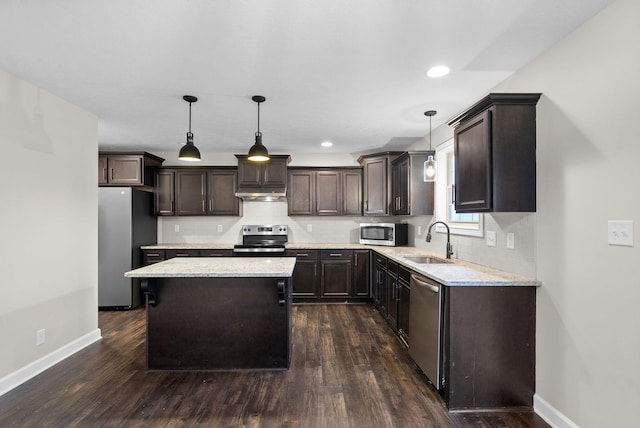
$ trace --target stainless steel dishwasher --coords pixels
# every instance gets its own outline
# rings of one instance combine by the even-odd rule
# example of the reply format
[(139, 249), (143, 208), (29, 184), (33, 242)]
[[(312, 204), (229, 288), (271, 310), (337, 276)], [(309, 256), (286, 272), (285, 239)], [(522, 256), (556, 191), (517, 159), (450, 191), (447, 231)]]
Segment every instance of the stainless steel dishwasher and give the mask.
[(409, 353), (412, 358), (438, 390), (442, 389), (441, 382), (441, 350), (442, 342), (441, 337), (442, 285), (423, 276), (412, 274), (410, 283), (411, 287), (409, 319)]

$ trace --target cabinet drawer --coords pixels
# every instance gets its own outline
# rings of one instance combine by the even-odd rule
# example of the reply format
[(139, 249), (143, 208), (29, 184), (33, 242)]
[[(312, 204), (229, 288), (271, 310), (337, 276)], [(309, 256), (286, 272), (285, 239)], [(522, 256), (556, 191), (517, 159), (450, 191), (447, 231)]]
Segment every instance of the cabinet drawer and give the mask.
[(199, 250), (198, 255), (201, 257), (231, 257), (232, 255), (232, 250), (228, 249), (209, 249), (205, 250)]
[(321, 250), (320, 255), (321, 259), (325, 260), (328, 259), (351, 259), (353, 255), (353, 250), (341, 250), (338, 249), (334, 250)]
[(382, 268), (386, 270), (387, 268), (387, 258), (377, 254), (375, 254), (375, 263)]
[(402, 266), (399, 266), (398, 273), (399, 279), (405, 283), (408, 284), (410, 283), (411, 271), (407, 269)]
[(389, 273), (390, 274), (396, 277), (398, 276), (398, 268), (399, 266), (397, 262), (390, 260), (388, 260), (387, 265), (387, 270)]
[(174, 250), (165, 250), (166, 259), (168, 259), (176, 257), (195, 257), (199, 256), (199, 250), (194, 249)]
[(287, 250), (286, 255), (295, 257), (298, 259), (318, 259), (318, 250), (304, 250), (300, 249), (302, 250)]
[(143, 250), (143, 265), (147, 265), (159, 262), (165, 260), (165, 251), (163, 250)]

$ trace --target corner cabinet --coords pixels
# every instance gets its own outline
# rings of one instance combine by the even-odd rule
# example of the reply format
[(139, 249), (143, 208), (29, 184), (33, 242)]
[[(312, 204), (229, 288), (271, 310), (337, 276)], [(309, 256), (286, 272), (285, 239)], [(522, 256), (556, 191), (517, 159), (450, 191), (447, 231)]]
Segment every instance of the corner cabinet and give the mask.
[(346, 216), (354, 215), (358, 216), (362, 215), (362, 168), (289, 168), (288, 175), (288, 215)]
[(240, 199), (235, 196), (237, 185), (237, 171), (235, 167), (214, 167), (210, 168), (194, 167), (159, 168), (155, 175), (155, 211), (157, 215), (176, 216), (211, 216), (218, 215), (237, 216), (241, 215), (241, 208)]
[(316, 303), (325, 302), (348, 301), (353, 302), (370, 300), (370, 250), (324, 249), (311, 249), (288, 249), (286, 255), (290, 257), (296, 257), (296, 264), (293, 274), (293, 297), (295, 302)]
[(393, 215), (433, 215), (434, 209), (434, 182), (424, 182), (423, 168), (429, 154), (433, 154), (434, 152), (421, 151), (419, 152), (406, 152), (396, 158), (392, 163), (391, 169), (392, 193), (392, 211)]
[(146, 152), (100, 152), (98, 158), (98, 186), (153, 186), (155, 168), (160, 167), (164, 161), (164, 159)]
[(492, 93), (449, 122), (449, 126), (454, 126), (455, 180), (455, 208), (457, 213), (490, 212), (536, 212), (536, 104), (542, 94), (537, 93), (523, 94), (510, 94)]
[(383, 152), (371, 154), (361, 156), (358, 161), (363, 167), (363, 214), (366, 216), (387, 216), (392, 214), (392, 210), (391, 203), (392, 197), (391, 193), (392, 187), (390, 166), (392, 161), (403, 152)]

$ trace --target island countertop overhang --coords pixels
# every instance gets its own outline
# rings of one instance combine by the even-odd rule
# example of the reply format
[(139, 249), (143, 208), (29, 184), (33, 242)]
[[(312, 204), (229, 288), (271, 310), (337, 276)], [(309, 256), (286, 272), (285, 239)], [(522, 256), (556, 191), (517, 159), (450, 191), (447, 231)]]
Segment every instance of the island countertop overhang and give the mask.
[(233, 277), (237, 278), (266, 277), (291, 277), (295, 266), (296, 257), (177, 257), (171, 259), (126, 272), (123, 276), (133, 278), (198, 278)]

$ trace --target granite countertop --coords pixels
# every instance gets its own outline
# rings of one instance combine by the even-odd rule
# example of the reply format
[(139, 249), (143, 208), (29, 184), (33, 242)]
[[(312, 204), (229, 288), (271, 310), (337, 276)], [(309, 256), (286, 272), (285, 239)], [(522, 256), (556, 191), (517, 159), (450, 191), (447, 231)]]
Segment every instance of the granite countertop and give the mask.
[(166, 243), (162, 244), (158, 244), (144, 245), (140, 247), (143, 250), (174, 250), (172, 249), (178, 250), (195, 249), (199, 250), (218, 249), (233, 249), (234, 245), (233, 243)]
[[(420, 264), (407, 259), (406, 257), (426, 256), (444, 259), (444, 251), (440, 253), (427, 250), (423, 248), (406, 246), (396, 247), (374, 246), (355, 243), (287, 243), (286, 248), (291, 250), (302, 249), (333, 249), (350, 250), (361, 249), (372, 250), (416, 272), (447, 286), (541, 286), (540, 282), (536, 280), (507, 272), (458, 259), (451, 259), (451, 263)], [(162, 244), (142, 246), (141, 249), (232, 249), (234, 244), (224, 244)]]
[(125, 277), (138, 278), (196, 277), (291, 277), (295, 266), (295, 257), (275, 257), (271, 258), (255, 257), (177, 257), (124, 273)]

